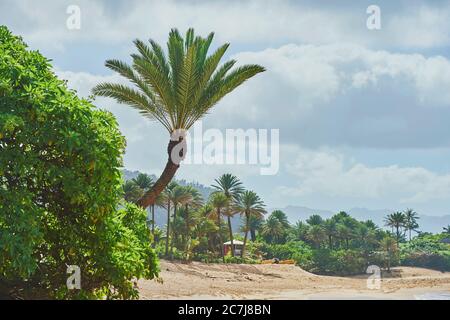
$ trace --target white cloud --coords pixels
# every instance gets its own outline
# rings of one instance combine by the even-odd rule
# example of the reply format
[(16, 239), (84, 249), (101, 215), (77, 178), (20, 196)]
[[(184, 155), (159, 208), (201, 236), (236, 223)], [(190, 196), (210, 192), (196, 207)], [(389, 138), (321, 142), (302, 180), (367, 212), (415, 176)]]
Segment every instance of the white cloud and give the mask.
[[(37, 2), (29, 0), (5, 0), (0, 6), (0, 19), (13, 27), (35, 45), (50, 46), (61, 49), (78, 41), (93, 43), (121, 44), (137, 37), (146, 38), (151, 37), (159, 41), (165, 40), (169, 30), (174, 27), (184, 30), (192, 26), (202, 33), (208, 33), (213, 30), (217, 32), (219, 40), (243, 45), (272, 43), (278, 45), (289, 42), (319, 44), (350, 42), (365, 45), (417, 48), (425, 48), (446, 46), (450, 44), (450, 4), (435, 5), (417, 1), (418, 5), (405, 4), (379, 3), (382, 15), (382, 29), (375, 32), (368, 31), (366, 27), (366, 7), (360, 4), (351, 6), (343, 4), (338, 5), (324, 4), (318, 5), (288, 1), (270, 1), (266, 0), (236, 1), (119, 1), (112, 3), (108, 1), (67, 0), (63, 1), (44, 0)], [(73, 4), (80, 5), (82, 18), (82, 29), (78, 32), (67, 30), (65, 22), (67, 18), (66, 7)]]
[(325, 197), (343, 197), (361, 199), (377, 199), (381, 200), (394, 199), (400, 204), (414, 203), (425, 203), (437, 199), (450, 199), (450, 174), (438, 174), (421, 167), (401, 167), (397, 165), (371, 167), (347, 158), (342, 154), (329, 150), (316, 151), (304, 149), (297, 149), (297, 157), (290, 163), (286, 164), (286, 171), (297, 178), (298, 184), (293, 187), (279, 187), (280, 192), (296, 197), (304, 197), (313, 194)]

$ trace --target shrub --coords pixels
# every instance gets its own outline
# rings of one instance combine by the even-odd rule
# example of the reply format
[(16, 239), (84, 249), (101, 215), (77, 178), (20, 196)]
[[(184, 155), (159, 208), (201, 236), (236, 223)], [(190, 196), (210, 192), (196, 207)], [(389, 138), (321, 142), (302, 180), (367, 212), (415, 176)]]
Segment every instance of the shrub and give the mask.
[[(26, 297), (87, 298), (137, 298), (137, 293), (132, 286), (133, 277), (153, 278), (157, 272), (157, 260), (150, 246), (150, 239), (145, 226), (145, 211), (128, 204), (119, 210), (122, 159), (125, 143), (112, 114), (96, 109), (89, 101), (81, 99), (53, 74), (49, 61), (36, 51), (29, 51), (21, 39), (12, 35), (5, 26), (0, 29), (0, 290)], [(81, 270), (81, 290), (66, 290), (67, 265), (78, 265)]]

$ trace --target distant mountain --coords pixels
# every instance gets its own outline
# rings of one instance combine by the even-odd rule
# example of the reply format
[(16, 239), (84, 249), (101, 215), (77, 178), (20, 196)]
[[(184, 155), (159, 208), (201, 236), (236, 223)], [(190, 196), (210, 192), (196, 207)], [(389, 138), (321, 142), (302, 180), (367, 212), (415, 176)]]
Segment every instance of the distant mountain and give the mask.
[[(386, 209), (380, 209), (376, 210), (364, 208), (353, 208), (346, 210), (339, 210), (335, 212), (328, 210), (313, 209), (302, 206), (294, 206), (290, 205), (283, 208), (277, 208), (269, 209), (268, 212), (272, 212), (274, 210), (281, 210), (286, 213), (290, 222), (295, 223), (300, 220), (304, 221), (312, 215), (314, 214), (318, 214), (324, 218), (329, 218), (339, 211), (345, 211), (356, 219), (362, 221), (371, 220), (379, 226), (384, 228), (384, 218), (394, 210)], [(450, 224), (450, 215), (438, 216), (434, 216), (419, 214), (420, 218), (419, 223), (421, 231), (437, 233), (442, 232), (442, 228)], [(175, 180), (181, 185), (191, 185), (198, 189), (206, 201), (213, 190), (211, 187), (200, 184), (196, 182), (188, 182), (185, 180)], [(167, 219), (165, 210), (161, 208), (157, 208), (155, 211), (156, 222), (158, 226), (163, 227), (166, 223), (166, 219)], [(125, 181), (135, 178), (140, 172), (138, 171), (130, 171), (125, 169), (123, 172)], [(240, 216), (235, 216), (232, 220), (232, 228), (237, 231), (242, 223), (242, 220)], [(158, 178), (154, 175), (150, 175), (154, 179)]]

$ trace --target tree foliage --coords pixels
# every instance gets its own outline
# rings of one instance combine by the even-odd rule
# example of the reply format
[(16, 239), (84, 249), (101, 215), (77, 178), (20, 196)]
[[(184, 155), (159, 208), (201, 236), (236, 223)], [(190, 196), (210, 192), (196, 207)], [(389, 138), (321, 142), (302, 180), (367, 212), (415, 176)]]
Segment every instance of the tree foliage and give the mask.
[[(155, 254), (150, 247), (149, 231), (145, 228), (145, 212), (128, 204), (118, 209), (122, 191), (120, 170), (125, 143), (112, 114), (95, 108), (89, 101), (78, 98), (74, 92), (67, 89), (65, 84), (52, 73), (50, 62), (37, 51), (29, 51), (20, 38), (12, 35), (5, 27), (0, 27), (0, 283), (1, 289), (20, 296), (71, 298), (137, 298), (137, 292), (131, 283), (134, 277), (153, 278), (158, 270)], [(68, 265), (78, 265), (81, 270), (81, 290), (68, 290), (66, 285)]]

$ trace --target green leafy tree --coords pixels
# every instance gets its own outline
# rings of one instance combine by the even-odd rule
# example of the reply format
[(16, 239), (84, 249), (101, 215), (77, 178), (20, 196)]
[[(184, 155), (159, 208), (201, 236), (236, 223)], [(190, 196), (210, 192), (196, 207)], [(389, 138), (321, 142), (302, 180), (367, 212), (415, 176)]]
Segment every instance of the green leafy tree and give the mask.
[[(50, 62), (37, 51), (29, 51), (20, 38), (12, 35), (6, 27), (0, 26), (0, 280), (1, 296), (7, 295), (22, 298), (138, 298), (138, 293), (133, 287), (133, 278), (152, 278), (158, 273), (157, 260), (150, 244), (151, 237), (145, 223), (146, 215), (144, 211), (130, 204), (120, 205), (122, 194), (122, 183), (121, 170), (125, 141), (112, 114), (95, 108), (89, 101), (81, 99), (53, 74)], [(78, 265), (81, 271), (81, 290), (67, 290), (67, 265)]]
[(157, 195), (161, 193), (174, 176), (179, 167), (179, 163), (172, 155), (184, 156), (186, 152), (184, 145), (181, 151), (173, 148), (183, 142), (185, 131), (192, 127), (195, 122), (207, 114), (222, 98), (252, 77), (264, 71), (263, 67), (256, 65), (245, 65), (232, 69), (236, 62), (232, 60), (219, 65), (230, 44), (221, 45), (212, 55), (207, 55), (214, 36), (213, 32), (205, 38), (194, 35), (194, 30), (189, 28), (184, 39), (177, 30), (172, 28), (167, 45), (167, 55), (159, 44), (152, 40), (147, 44), (139, 40), (134, 41), (138, 53), (132, 55), (132, 66), (118, 60), (106, 60), (106, 66), (131, 82), (135, 88), (120, 84), (108, 83), (99, 84), (92, 90), (95, 95), (114, 98), (120, 103), (125, 104), (137, 109), (143, 116), (161, 123), (169, 133), (171, 137), (167, 150), (168, 154), (168, 160), (164, 170), (160, 177), (140, 201), (140, 205), (145, 208), (154, 203)]

